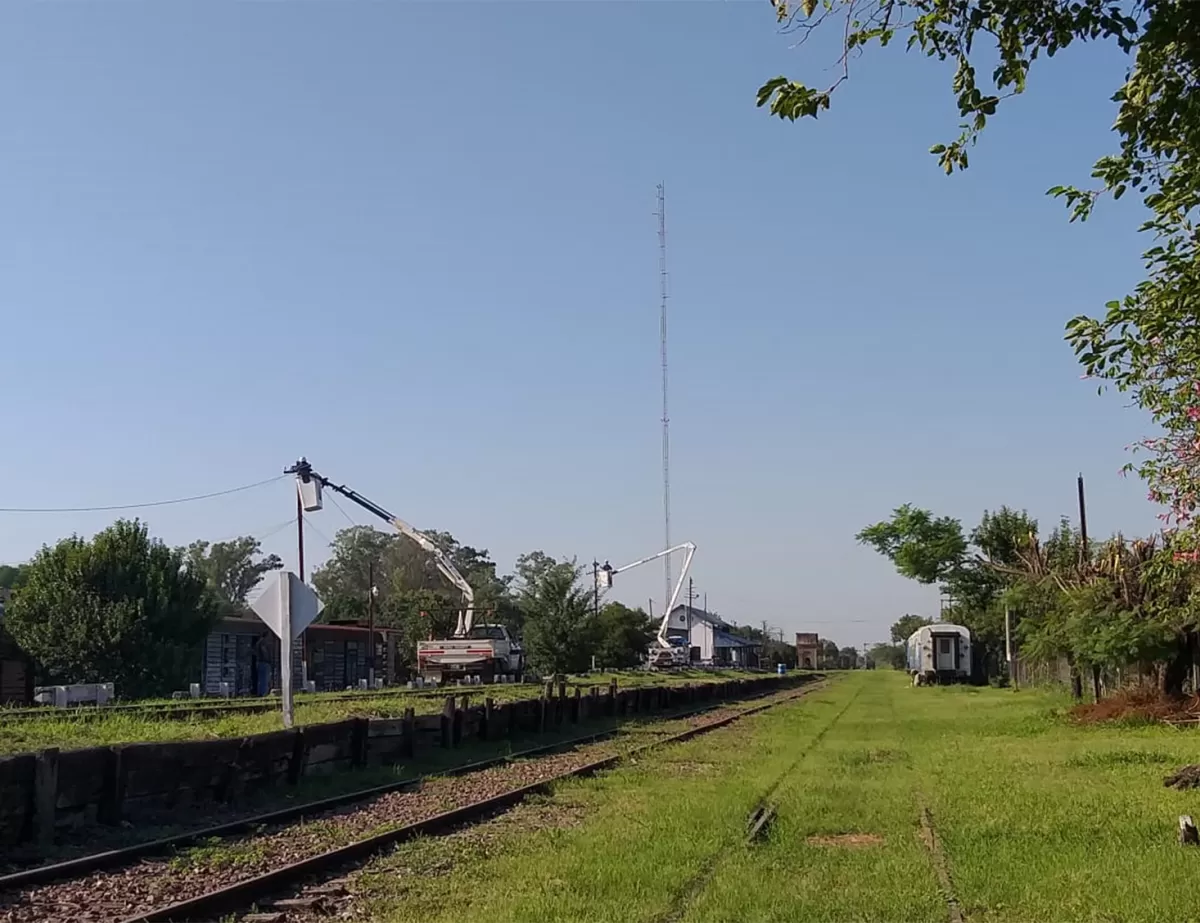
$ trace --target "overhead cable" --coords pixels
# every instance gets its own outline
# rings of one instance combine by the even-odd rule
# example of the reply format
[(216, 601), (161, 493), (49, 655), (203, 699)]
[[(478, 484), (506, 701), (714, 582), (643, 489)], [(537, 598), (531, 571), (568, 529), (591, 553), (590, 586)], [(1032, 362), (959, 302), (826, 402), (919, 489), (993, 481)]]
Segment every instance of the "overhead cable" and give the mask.
[(287, 475), (279, 475), (268, 479), (237, 487), (215, 492), (166, 500), (130, 504), (82, 507), (5, 508), (0, 506), (0, 513), (76, 513), (129, 510), (164, 506), (210, 499), (242, 492), (267, 485), (283, 479)]

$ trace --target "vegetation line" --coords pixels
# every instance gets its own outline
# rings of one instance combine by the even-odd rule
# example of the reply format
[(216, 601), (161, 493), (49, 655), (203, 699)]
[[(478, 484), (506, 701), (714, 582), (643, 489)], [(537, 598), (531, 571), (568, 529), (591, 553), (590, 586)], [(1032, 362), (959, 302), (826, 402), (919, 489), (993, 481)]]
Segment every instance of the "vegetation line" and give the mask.
[[(726, 844), (711, 855), (696, 874), (678, 891), (671, 903), (661, 916), (656, 918), (655, 923), (680, 923), (687, 909), (705, 889), (728, 854), (730, 845)], [(782, 784), (820, 743), (825, 736), (839, 721), (860, 696), (863, 688), (861, 684), (854, 694), (830, 721), (814, 736), (812, 740), (776, 778), (758, 800), (758, 807), (765, 806)], [(963, 923), (960, 918), (951, 923)]]
[(954, 890), (947, 858), (933, 823), (931, 812), (926, 804), (922, 804), (920, 811), (920, 828), (921, 840), (930, 854), (931, 860), (947, 905), (949, 923), (964, 923), (964, 918)]

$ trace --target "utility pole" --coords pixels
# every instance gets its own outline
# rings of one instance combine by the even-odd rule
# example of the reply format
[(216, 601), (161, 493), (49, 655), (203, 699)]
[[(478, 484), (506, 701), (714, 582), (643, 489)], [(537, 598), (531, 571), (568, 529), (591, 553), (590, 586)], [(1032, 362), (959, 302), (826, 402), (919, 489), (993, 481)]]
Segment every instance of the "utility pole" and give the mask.
[(304, 521), (303, 512), (303, 502), (298, 488), (296, 495), (297, 519), (298, 553), (298, 575), (301, 582), (305, 581), (304, 533), (303, 526)]
[(1008, 666), (1010, 678), (1013, 684), (1014, 690), (1019, 690), (1018, 681), (1014, 669), (1014, 665), (1011, 641), (1011, 614), (1010, 607), (1006, 602), (1005, 609), (1005, 642), (1006, 658)]
[[(1086, 509), (1083, 477), (1081, 473), (1077, 477), (1077, 488), (1080, 524), (1080, 548), (1079, 565), (1081, 577), (1086, 578), (1090, 558), (1087, 528)], [(1092, 665), (1092, 678), (1094, 701), (1099, 702), (1101, 698), (1101, 673), (1099, 665)], [(1080, 698), (1082, 691), (1080, 688), (1079, 694)]]
[(703, 609), (706, 613), (709, 612), (707, 600), (707, 592), (705, 591), (703, 595)]
[(598, 561), (594, 559), (593, 564), (594, 591), (593, 598), (593, 612), (594, 616), (598, 616), (599, 610), (599, 565)]
[(368, 561), (368, 644), (367, 657), (368, 687), (373, 690), (375, 686), (376, 647), (375, 626), (375, 596), (377, 592), (374, 577), (374, 561)]
[[(296, 489), (298, 556), (298, 576), (301, 583), (305, 582), (305, 570), (304, 515), (303, 500), (298, 483)], [(289, 665), (287, 672), (290, 697), (291, 681), (291, 665), (293, 650), (293, 642), (280, 638), (281, 684), (283, 673), (282, 666), (285, 659)], [(301, 676), (302, 684), (307, 682), (307, 636), (302, 633), (300, 639), (302, 672)], [(292, 705), (290, 699), (285, 705), (285, 727), (292, 727)]]
[(1077, 483), (1078, 503), (1080, 522), (1081, 544), (1080, 562), (1081, 568), (1087, 564), (1089, 558), (1087, 524), (1084, 485), (1083, 477), (1081, 473), (1077, 476)]

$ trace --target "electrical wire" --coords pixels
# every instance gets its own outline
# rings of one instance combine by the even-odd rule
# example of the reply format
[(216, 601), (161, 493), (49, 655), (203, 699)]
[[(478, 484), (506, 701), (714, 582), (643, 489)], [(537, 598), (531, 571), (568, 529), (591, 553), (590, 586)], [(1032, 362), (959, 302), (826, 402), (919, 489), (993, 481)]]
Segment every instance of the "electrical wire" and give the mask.
[[(333, 543), (325, 533), (324, 533), (314, 525), (309, 517), (305, 516), (303, 520), (307, 528), (311, 529), (316, 535), (324, 540), (326, 544), (332, 547)], [(290, 520), (289, 523), (293, 522), (296, 520)]]
[(281, 480), (288, 475), (279, 475), (268, 479), (230, 489), (204, 494), (166, 500), (132, 504), (84, 507), (28, 508), (0, 508), (0, 513), (78, 513), (140, 509), (185, 503), (225, 496), (261, 487)]
[(331, 492), (328, 496), (330, 500), (333, 504), (352, 526), (356, 526), (359, 525), (345, 510), (338, 502)]

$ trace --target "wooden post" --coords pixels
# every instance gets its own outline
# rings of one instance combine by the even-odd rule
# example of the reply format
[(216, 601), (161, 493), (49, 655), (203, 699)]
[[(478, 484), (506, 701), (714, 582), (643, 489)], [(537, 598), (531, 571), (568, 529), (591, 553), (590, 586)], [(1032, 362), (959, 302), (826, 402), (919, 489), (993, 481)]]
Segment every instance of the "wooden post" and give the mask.
[(359, 717), (354, 719), (351, 733), (351, 768), (361, 768), (367, 765), (369, 733), (369, 718)]
[(466, 712), (461, 708), (457, 708), (453, 710), (452, 723), (452, 743), (455, 748), (461, 745), (463, 734), (463, 729)]
[(558, 681), (558, 697), (561, 699), (565, 699), (567, 695), (567, 682), (565, 677), (560, 677)]
[(581, 701), (581, 689), (576, 686), (571, 703), (570, 719), (572, 723), (579, 723), (580, 719)]
[(482, 716), (478, 734), (480, 740), (484, 741), (488, 739), (491, 732), (492, 715), (494, 706), (494, 700), (490, 697), (485, 697)]
[(548, 696), (543, 694), (538, 701), (538, 720), (537, 731), (540, 735), (546, 731), (548, 722), (548, 713), (550, 705), (550, 700)]
[(298, 784), (302, 777), (307, 750), (303, 727), (295, 730), (292, 753), (289, 759), (287, 770), (287, 784), (292, 785)]
[(614, 678), (610, 680), (609, 689), (609, 699), (607, 705), (607, 709), (609, 716), (615, 716), (617, 713), (617, 697), (618, 693), (617, 686), (617, 680)]
[(125, 782), (124, 765), (124, 747), (116, 746), (108, 749), (104, 766), (101, 796), (97, 814), (99, 822), (106, 825), (117, 825), (122, 820)]
[(402, 758), (412, 758), (415, 750), (415, 713), (413, 708), (409, 707), (404, 711), (402, 724), (400, 754)]
[(452, 695), (446, 698), (440, 720), (441, 744), (442, 748), (450, 748), (452, 744), (452, 731), (454, 715), (456, 711), (455, 704), (455, 697)]
[(39, 846), (43, 848), (51, 847), (54, 841), (57, 792), (59, 748), (49, 748), (38, 753), (35, 765), (35, 807), (36, 839)]

